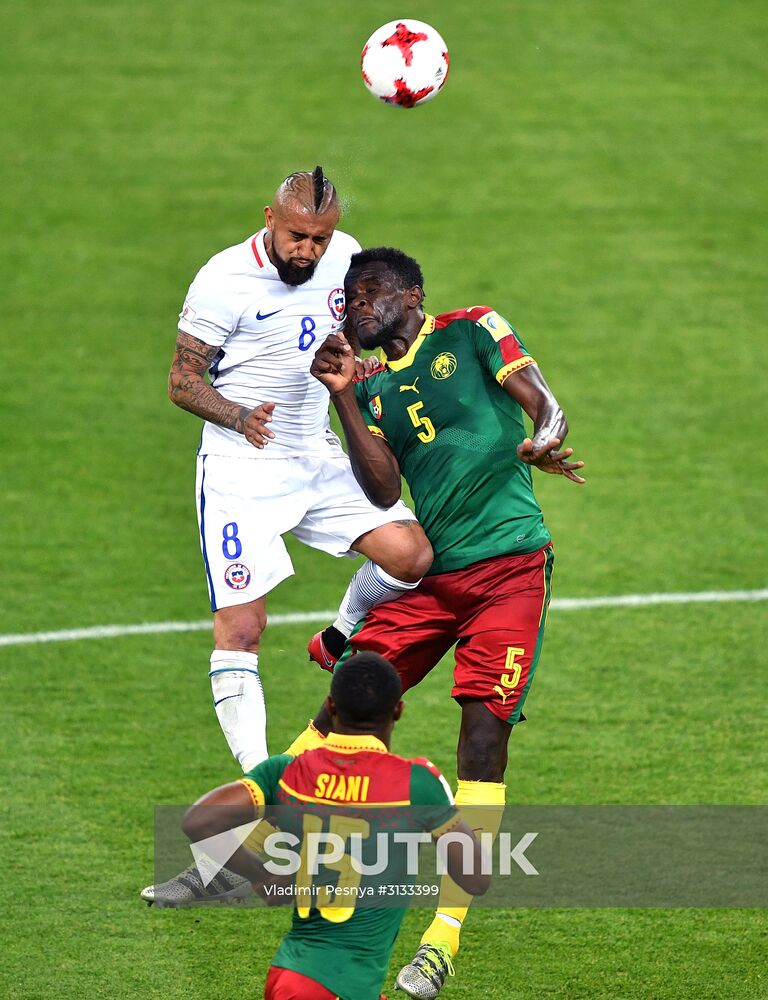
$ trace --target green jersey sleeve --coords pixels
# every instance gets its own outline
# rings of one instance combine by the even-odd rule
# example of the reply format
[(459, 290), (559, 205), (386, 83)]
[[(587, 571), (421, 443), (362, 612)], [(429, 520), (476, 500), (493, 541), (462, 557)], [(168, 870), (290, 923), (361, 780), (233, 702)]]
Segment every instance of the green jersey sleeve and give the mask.
[(416, 809), (422, 828), (436, 836), (450, 828), (458, 821), (459, 817), (450, 788), (439, 770), (427, 759), (421, 758), (412, 762), (410, 797), (412, 806)]
[(467, 311), (472, 321), (472, 335), (478, 357), (490, 376), (501, 386), (509, 375), (535, 362), (526, 349), (519, 335), (501, 315), (488, 307), (478, 307)]
[(286, 768), (295, 759), (292, 755), (282, 754), (268, 757), (240, 779), (241, 783), (247, 788), (256, 807), (260, 808), (266, 805), (274, 803), (279, 781)]
[(355, 391), (356, 401), (363, 420), (371, 433), (386, 440), (385, 436), (378, 423), (382, 416), (381, 397), (375, 393), (373, 383), (369, 384), (369, 380), (365, 379), (355, 384)]

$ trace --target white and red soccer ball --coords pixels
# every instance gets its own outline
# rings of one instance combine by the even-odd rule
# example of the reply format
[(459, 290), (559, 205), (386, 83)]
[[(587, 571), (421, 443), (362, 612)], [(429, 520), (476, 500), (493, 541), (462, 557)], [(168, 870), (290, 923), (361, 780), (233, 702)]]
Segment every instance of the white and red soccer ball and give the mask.
[(428, 24), (408, 18), (385, 24), (372, 34), (362, 51), (361, 66), (363, 79), (367, 88), (373, 95), (386, 103), (406, 108), (414, 107), (433, 99), (444, 86), (449, 70), (449, 57), (446, 44), (438, 32)]

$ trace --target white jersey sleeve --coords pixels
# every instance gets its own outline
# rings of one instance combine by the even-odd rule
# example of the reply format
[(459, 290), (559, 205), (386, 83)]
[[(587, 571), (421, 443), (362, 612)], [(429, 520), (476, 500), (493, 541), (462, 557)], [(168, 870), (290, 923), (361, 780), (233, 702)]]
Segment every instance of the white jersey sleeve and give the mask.
[(197, 274), (188, 291), (179, 319), (178, 329), (212, 346), (221, 346), (235, 329), (236, 321), (233, 310), (234, 301), (226, 282), (222, 282), (222, 276), (217, 268), (208, 263)]

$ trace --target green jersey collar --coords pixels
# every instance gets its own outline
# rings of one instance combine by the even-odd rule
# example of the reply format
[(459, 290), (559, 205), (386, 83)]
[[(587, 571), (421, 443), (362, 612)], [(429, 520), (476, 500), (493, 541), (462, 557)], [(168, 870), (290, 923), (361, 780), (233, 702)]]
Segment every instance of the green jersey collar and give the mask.
[(403, 357), (396, 360), (388, 360), (382, 350), (382, 355), (381, 360), (383, 365), (393, 371), (398, 372), (411, 366), (419, 349), (422, 345), (426, 337), (430, 335), (435, 329), (435, 317), (425, 313), (425, 317), (424, 322), (417, 336), (407, 352)]

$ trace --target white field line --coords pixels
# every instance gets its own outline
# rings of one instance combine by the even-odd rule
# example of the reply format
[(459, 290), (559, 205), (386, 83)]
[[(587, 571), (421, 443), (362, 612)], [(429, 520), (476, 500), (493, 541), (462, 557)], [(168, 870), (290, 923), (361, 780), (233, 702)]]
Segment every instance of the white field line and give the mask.
[[(558, 611), (588, 610), (593, 608), (622, 607), (636, 608), (655, 605), (768, 601), (768, 588), (753, 590), (714, 591), (675, 593), (634, 594), (577, 598), (553, 598), (551, 607)], [(127, 636), (202, 631), (212, 629), (211, 619), (202, 621), (186, 622), (164, 622), (129, 625), (109, 625), (78, 629), (19, 634), (0, 634), (0, 647), (77, 640), (112, 638)], [(269, 626), (330, 621), (337, 615), (335, 609), (297, 613), (272, 614), (269, 618)]]

